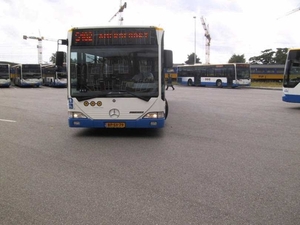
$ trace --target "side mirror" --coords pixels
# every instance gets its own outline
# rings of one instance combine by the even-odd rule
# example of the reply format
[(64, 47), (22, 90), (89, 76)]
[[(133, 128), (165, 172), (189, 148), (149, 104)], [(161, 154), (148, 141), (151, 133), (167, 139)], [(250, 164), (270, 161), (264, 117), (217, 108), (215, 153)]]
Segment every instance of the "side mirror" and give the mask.
[(60, 51), (57, 51), (56, 54), (56, 64), (55, 62), (56, 66), (63, 66), (64, 59), (65, 53)]
[(164, 50), (164, 68), (172, 68), (173, 66), (173, 54), (171, 50)]
[(58, 45), (68, 45), (68, 40), (66, 39), (59, 39), (58, 41)]
[(68, 45), (68, 39), (58, 39), (57, 42), (57, 51), (59, 51), (59, 46), (62, 45)]

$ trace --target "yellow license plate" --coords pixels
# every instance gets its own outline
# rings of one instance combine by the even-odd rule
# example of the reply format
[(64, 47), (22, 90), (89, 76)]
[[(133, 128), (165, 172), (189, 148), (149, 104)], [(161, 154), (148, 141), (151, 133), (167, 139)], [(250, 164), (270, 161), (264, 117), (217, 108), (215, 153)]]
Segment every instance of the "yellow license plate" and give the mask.
[(118, 123), (108, 122), (110, 123), (105, 123), (105, 127), (108, 128), (125, 128), (125, 123)]

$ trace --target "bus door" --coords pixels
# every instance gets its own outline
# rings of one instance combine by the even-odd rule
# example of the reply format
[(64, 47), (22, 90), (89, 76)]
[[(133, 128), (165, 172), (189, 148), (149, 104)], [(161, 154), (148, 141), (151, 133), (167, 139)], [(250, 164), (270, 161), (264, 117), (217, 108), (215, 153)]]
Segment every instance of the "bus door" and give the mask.
[(227, 84), (228, 86), (232, 86), (233, 85), (233, 81), (235, 78), (234, 74), (234, 70), (229, 68), (228, 67), (225, 71), (225, 75), (227, 78)]
[(200, 81), (199, 85), (201, 85), (201, 78), (203, 77), (207, 77), (207, 69), (205, 68), (200, 68), (199, 73), (200, 71), (199, 76)]
[(201, 84), (201, 76), (199, 71), (194, 71), (194, 85), (196, 86), (200, 86)]

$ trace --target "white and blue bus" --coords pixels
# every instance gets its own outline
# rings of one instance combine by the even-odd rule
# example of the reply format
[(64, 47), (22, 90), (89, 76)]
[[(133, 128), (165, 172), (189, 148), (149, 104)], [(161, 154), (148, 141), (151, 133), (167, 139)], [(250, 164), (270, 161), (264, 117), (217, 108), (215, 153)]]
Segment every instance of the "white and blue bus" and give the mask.
[(178, 76), (177, 80), (178, 84), (186, 85), (191, 86), (208, 86), (227, 87), (250, 86), (251, 83), (250, 66), (248, 63), (228, 63), (226, 64), (202, 64), (186, 65), (178, 66)]
[(25, 87), (39, 87), (42, 83), (42, 76), (41, 65), (39, 64), (18, 64), (11, 67), (11, 77), (12, 81), (16, 86)]
[[(121, 26), (119, 27), (95, 27), (73, 28), (68, 31), (68, 40), (60, 40), (60, 44), (67, 44), (67, 72), (68, 78), (67, 95), (68, 99), (69, 127), (76, 127), (119, 128), (163, 128), (168, 114), (168, 106), (165, 94), (164, 81), (164, 67), (173, 67), (172, 51), (168, 50), (164, 50), (164, 30), (157, 27), (131, 27)], [(63, 52), (57, 52), (56, 59), (56, 65), (62, 65), (63, 61)]]
[(300, 103), (300, 49), (290, 49), (287, 54), (287, 56), (284, 73), (283, 82), (283, 91), (282, 100), (285, 102), (296, 103)]
[(67, 80), (66, 65), (64, 64), (63, 66), (49, 65), (43, 65), (42, 68), (42, 84), (46, 86), (57, 87), (67, 87)]
[(0, 87), (10, 87), (11, 83), (10, 74), (10, 64), (0, 64)]

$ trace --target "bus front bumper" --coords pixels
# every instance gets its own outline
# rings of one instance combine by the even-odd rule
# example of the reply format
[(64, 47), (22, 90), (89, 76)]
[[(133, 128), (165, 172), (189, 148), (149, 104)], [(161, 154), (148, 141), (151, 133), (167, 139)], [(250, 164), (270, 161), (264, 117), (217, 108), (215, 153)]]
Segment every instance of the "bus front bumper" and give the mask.
[(282, 101), (292, 103), (300, 103), (300, 95), (283, 95), (282, 97)]
[(68, 121), (69, 123), (69, 127), (88, 128), (163, 128), (165, 123), (165, 119), (164, 118), (154, 119), (149, 119), (129, 120), (95, 120), (83, 118), (77, 119), (71, 118), (70, 117)]

